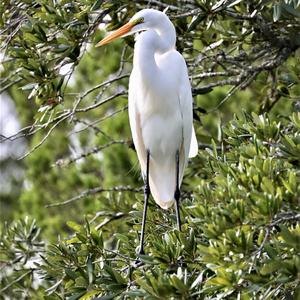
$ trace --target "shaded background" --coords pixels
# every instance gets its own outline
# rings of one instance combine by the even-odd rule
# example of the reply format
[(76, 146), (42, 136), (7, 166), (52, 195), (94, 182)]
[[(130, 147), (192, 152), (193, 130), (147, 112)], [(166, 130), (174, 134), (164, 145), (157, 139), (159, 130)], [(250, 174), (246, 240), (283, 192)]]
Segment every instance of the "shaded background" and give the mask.
[[(190, 281), (180, 295), (180, 284), (161, 282), (172, 287), (167, 297), (197, 297), (202, 293), (212, 296), (229, 291), (235, 296), (245, 289), (245, 297), (259, 293), (265, 296), (272, 290), (274, 295), (293, 295), (300, 267), (296, 256), (299, 246), (292, 248), (299, 236), (299, 156), (299, 103), (300, 87), (299, 50), (300, 42), (299, 9), (297, 1), (46, 1), (20, 1), (4, 2), (1, 23), (2, 66), (1, 71), (1, 226), (7, 245), (2, 247), (4, 267), (10, 264), (14, 252), (8, 250), (16, 237), (8, 232), (5, 225), (29, 215), (28, 223), (15, 228), (30, 226), (30, 220), (35, 219), (41, 231), (40, 238), (47, 244), (66, 238), (88, 222), (102, 236), (106, 249), (119, 249), (132, 257), (138, 244), (138, 233), (142, 207), (142, 180), (130, 133), (127, 112), (127, 92), (129, 75), (132, 67), (133, 36), (98, 49), (93, 46), (102, 38), (107, 30), (112, 30), (123, 24), (137, 11), (148, 6), (162, 10), (169, 6), (167, 13), (175, 25), (178, 37), (177, 47), (187, 61), (194, 97), (194, 121), (200, 148), (199, 155), (190, 162), (182, 187), (185, 222), (184, 233), (194, 236), (190, 252), (192, 264), (199, 260), (202, 265), (194, 269), (192, 265), (186, 268)], [(156, 235), (163, 237), (164, 231), (173, 234), (175, 212), (159, 210), (153, 202), (151, 207), (148, 243), (151, 257), (157, 257), (167, 251), (154, 243)], [(236, 250), (231, 244), (228, 251), (248, 256), (245, 265), (239, 267), (242, 275), (230, 276), (216, 270), (231, 267), (223, 265), (225, 255), (219, 245), (214, 247), (220, 252), (217, 259), (204, 248), (222, 241), (226, 243), (247, 243)], [(263, 275), (258, 270), (255, 278), (249, 279), (249, 267), (257, 262), (259, 270), (272, 256), (267, 249), (261, 254), (267, 241), (279, 251), (275, 256), (288, 257), (291, 269), (284, 279), (276, 274), (272, 278), (272, 269), (280, 268), (275, 262)], [(4, 270), (0, 281), (8, 295), (15, 295), (13, 287), (6, 288), (16, 275)], [(139, 281), (133, 288), (143, 290), (139, 297), (161, 295), (152, 285), (151, 292)], [(286, 245), (280, 244), (282, 231), (294, 236), (289, 247), (294, 250), (287, 253)], [(66, 267), (62, 263), (61, 270), (48, 269), (49, 282), (43, 284), (48, 287)], [(69, 289), (60, 282), (50, 293), (64, 294)], [(110, 288), (100, 288), (93, 282), (97, 288), (94, 295), (107, 295)], [(169, 262), (167, 268), (181, 279), (178, 269)], [(99, 257), (90, 249), (86, 256), (96, 261)], [(92, 286), (90, 280), (78, 299)], [(171, 260), (181, 255), (175, 251), (170, 254)], [(286, 229), (279, 230), (277, 225), (286, 222)], [(82, 287), (74, 277), (74, 288)], [(249, 283), (244, 285), (238, 282), (242, 278)], [(17, 271), (23, 273), (24, 261)], [(84, 259), (83, 270), (88, 265)]]

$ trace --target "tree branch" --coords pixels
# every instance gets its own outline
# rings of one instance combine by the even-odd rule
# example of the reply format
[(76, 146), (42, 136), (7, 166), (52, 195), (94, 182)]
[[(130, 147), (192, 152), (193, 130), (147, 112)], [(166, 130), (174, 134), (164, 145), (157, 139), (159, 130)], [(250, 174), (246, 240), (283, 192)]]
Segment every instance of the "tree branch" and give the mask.
[(124, 145), (124, 144), (128, 145), (129, 143), (129, 141), (122, 140), (118, 140), (116, 141), (114, 140), (104, 145), (98, 146), (100, 147), (95, 147), (92, 149), (88, 150), (88, 151), (77, 156), (73, 158), (63, 159), (58, 159), (54, 165), (55, 166), (64, 167), (69, 165), (79, 160), (87, 157), (91, 155), (99, 152), (113, 145)]
[(89, 196), (104, 192), (129, 192), (138, 193), (142, 192), (142, 188), (134, 188), (130, 186), (114, 186), (116, 187), (108, 188), (98, 187), (81, 192), (80, 194), (76, 196), (64, 201), (46, 205), (47, 208), (52, 207), (63, 206), (77, 201), (88, 196)]

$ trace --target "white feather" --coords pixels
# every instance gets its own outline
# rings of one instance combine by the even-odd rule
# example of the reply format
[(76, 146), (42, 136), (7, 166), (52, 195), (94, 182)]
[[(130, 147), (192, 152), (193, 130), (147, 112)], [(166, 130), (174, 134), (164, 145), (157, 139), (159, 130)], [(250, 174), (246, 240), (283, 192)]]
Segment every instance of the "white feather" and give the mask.
[(129, 84), (129, 117), (133, 139), (143, 174), (145, 175), (147, 151), (150, 151), (149, 176), (150, 189), (156, 203), (166, 210), (174, 203), (174, 195), (176, 187), (176, 154), (179, 150), (179, 185), (181, 183), (185, 166), (189, 156), (195, 156), (198, 150), (196, 138), (193, 127), (192, 100), (191, 88), (184, 59), (175, 49), (176, 36), (174, 27), (165, 14), (161, 12), (150, 10), (143, 10), (134, 17), (144, 17), (146, 31), (139, 34), (136, 40), (134, 55), (134, 65)]

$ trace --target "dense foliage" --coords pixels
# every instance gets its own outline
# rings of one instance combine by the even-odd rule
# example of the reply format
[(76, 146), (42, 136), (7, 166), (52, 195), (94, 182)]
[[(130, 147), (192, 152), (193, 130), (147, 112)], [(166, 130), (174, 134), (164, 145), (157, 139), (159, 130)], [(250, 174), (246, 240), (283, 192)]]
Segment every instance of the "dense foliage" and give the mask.
[[(300, 299), (300, 63), (299, 54), (300, 41), (299, 2), (289, 0), (267, 1), (208, 1), (202, 0), (162, 1), (97, 1), (85, 0), (71, 1), (18, 0), (4, 2), (1, 8), (1, 41), (3, 57), (1, 73), (1, 91), (13, 99), (23, 129), (11, 136), (1, 136), (1, 142), (12, 149), (11, 156), (1, 162), (3, 174), (16, 166), (23, 170), (1, 194), (1, 215), (0, 268), (0, 298), (6, 299)], [(176, 230), (175, 211), (161, 210), (150, 200), (146, 237), (145, 255), (137, 256), (143, 202), (142, 183), (128, 125), (127, 108), (127, 89), (132, 57), (133, 38), (116, 42), (102, 49), (94, 49), (93, 45), (103, 36), (104, 25), (111, 30), (123, 24), (137, 11), (148, 6), (162, 10), (169, 6), (167, 13), (175, 24), (178, 36), (177, 47), (186, 58), (193, 88), (195, 125), (200, 149), (198, 156), (189, 163), (182, 187), (183, 232)], [(19, 140), (27, 150), (18, 162), (14, 149)]]

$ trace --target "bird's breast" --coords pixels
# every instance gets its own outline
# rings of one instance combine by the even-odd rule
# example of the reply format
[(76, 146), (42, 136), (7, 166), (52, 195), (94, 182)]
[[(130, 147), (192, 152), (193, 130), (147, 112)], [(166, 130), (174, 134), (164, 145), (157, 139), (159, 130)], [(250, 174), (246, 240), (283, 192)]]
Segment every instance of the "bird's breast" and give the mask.
[(151, 81), (145, 78), (144, 78), (142, 74), (139, 74), (133, 78), (135, 78), (135, 82), (134, 86), (135, 90), (134, 92), (136, 96), (136, 102), (139, 111), (146, 115), (151, 114), (170, 114), (175, 113), (177, 109), (176, 105), (178, 104), (178, 93), (176, 87), (179, 84), (176, 82), (170, 82), (166, 75), (165, 78), (152, 78)]
[(178, 149), (182, 141), (182, 128), (183, 126), (181, 113), (178, 99), (176, 94), (172, 92), (168, 93), (158, 92), (149, 88), (144, 88), (143, 92), (138, 95), (136, 105), (140, 118), (143, 140), (146, 147), (150, 151), (153, 156), (163, 160), (176, 153), (176, 149)]
[(166, 65), (165, 60), (162, 59), (158, 62), (160, 67), (159, 72), (151, 77), (147, 76), (138, 68), (134, 68), (131, 75), (129, 90), (131, 94), (129, 98), (133, 103), (129, 105), (134, 105), (139, 115), (144, 145), (150, 152), (154, 156), (158, 159), (164, 160), (176, 153), (182, 142), (183, 126), (182, 114), (179, 99), (179, 80), (177, 74), (173, 73), (171, 65)]
[(179, 115), (171, 115), (167, 116), (157, 115), (153, 115), (144, 120), (142, 127), (142, 132), (144, 143), (147, 149), (149, 149), (152, 156), (158, 163), (163, 163), (166, 158), (173, 157), (174, 159), (176, 151), (180, 148), (182, 141), (183, 136), (182, 125)]

